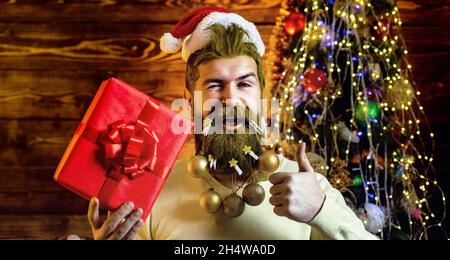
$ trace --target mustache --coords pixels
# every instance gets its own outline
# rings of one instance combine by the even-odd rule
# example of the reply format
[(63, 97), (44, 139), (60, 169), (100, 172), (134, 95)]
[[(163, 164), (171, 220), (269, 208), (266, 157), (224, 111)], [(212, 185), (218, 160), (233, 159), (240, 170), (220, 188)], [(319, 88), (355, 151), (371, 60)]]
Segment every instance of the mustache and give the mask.
[(262, 129), (257, 122), (257, 115), (251, 112), (248, 106), (242, 105), (231, 105), (224, 103), (220, 104), (222, 105), (212, 107), (208, 113), (206, 117), (212, 120), (214, 127), (223, 127), (227, 124), (241, 125), (239, 124), (246, 126), (244, 127), (252, 132), (250, 133), (262, 135)]
[(223, 104), (221, 105), (212, 107), (210, 111), (209, 110), (209, 114), (216, 114), (221, 115), (225, 118), (230, 118), (234, 117), (241, 118), (249, 118), (250, 116), (250, 110), (248, 106), (242, 105), (235, 105)]

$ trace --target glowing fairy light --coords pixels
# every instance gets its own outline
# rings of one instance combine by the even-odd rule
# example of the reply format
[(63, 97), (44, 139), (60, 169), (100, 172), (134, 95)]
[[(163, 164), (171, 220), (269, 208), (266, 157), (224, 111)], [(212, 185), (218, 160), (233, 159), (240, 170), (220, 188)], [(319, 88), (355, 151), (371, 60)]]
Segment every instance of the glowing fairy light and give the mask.
[[(440, 191), (438, 184), (430, 175), (434, 168), (430, 166), (434, 159), (431, 148), (426, 144), (433, 143), (435, 136), (424, 119), (424, 108), (417, 99), (421, 94), (411, 79), (412, 65), (406, 60), (409, 54), (399, 29), (402, 24), (398, 8), (390, 5), (383, 7), (377, 2), (376, 6), (365, 0), (348, 0), (306, 1), (284, 0), (271, 43), (270, 64), (274, 64), (272, 95), (280, 100), (281, 107), (278, 126), (283, 125), (282, 140), (276, 141), (296, 144), (306, 140), (315, 149), (313, 152), (327, 159), (325, 165), (320, 165), (318, 169), (327, 170), (328, 177), (333, 176), (338, 158), (346, 163), (353, 161), (366, 165), (357, 169), (354, 174), (360, 178), (364, 195), (379, 206), (386, 201), (404, 200), (420, 209), (419, 220), (412, 216), (404, 229), (395, 219), (391, 219), (391, 228), (399, 230), (407, 230), (412, 227), (419, 227), (419, 233), (425, 233), (431, 225), (440, 226), (442, 219), (435, 215), (426, 204), (432, 190)], [(295, 37), (286, 36), (283, 21), (291, 12), (300, 12), (304, 17), (304, 30)], [(390, 188), (372, 181), (373, 176), (383, 176), (388, 173), (390, 179), (397, 178), (402, 182), (403, 190), (395, 193), (387, 192)], [(326, 85), (311, 84), (309, 89), (305, 87), (306, 73), (314, 69), (321, 80), (326, 79)], [(342, 30), (334, 30), (329, 21), (338, 21)], [(386, 207), (387, 215), (391, 216), (397, 208)], [(344, 182), (340, 177), (334, 182), (342, 186)], [(338, 107), (343, 103), (349, 103), (347, 108)], [(394, 147), (393, 150), (383, 151), (384, 147)], [(445, 209), (445, 197), (442, 193), (442, 204)], [(407, 214), (411, 214), (416, 209), (411, 209)], [(346, 58), (342, 53), (350, 53)], [(372, 65), (366, 62), (375, 60)]]

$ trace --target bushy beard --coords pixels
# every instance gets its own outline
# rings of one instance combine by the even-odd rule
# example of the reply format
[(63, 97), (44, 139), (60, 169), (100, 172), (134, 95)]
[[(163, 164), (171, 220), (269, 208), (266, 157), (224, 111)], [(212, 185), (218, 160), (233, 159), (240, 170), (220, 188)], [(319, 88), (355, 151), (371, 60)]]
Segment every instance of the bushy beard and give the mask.
[[(234, 160), (238, 161), (239, 168), (243, 171), (243, 175), (251, 174), (252, 170), (255, 168), (257, 161), (248, 154), (244, 154), (243, 149), (246, 146), (250, 146), (253, 152), (258, 156), (263, 152), (261, 144), (261, 135), (257, 133), (250, 123), (249, 111), (247, 107), (243, 109), (225, 109), (223, 113), (223, 119), (229, 118), (230, 114), (227, 115), (227, 111), (234, 111), (235, 118), (239, 121), (246, 122), (240, 127), (244, 127), (244, 133), (228, 133), (224, 130), (220, 133), (211, 133), (206, 136), (202, 134), (195, 134), (196, 154), (202, 154), (207, 157), (210, 155), (217, 160), (216, 168), (211, 170), (216, 174), (231, 174), (236, 173), (236, 169), (230, 167), (229, 161)], [(215, 124), (215, 127), (223, 127), (223, 125)], [(244, 111), (245, 114), (240, 113), (237, 111)], [(238, 130), (242, 132), (242, 128)]]

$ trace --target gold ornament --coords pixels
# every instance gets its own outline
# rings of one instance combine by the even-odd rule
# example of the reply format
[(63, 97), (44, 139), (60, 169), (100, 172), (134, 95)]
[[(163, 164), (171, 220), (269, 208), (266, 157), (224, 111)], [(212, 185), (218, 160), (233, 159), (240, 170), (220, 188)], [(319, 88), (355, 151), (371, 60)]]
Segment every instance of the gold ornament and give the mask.
[(308, 36), (309, 40), (306, 44), (307, 46), (312, 47), (323, 42), (325, 40), (329, 41), (330, 43), (330, 38), (327, 39), (327, 37), (331, 37), (331, 34), (332, 30), (330, 26), (322, 25), (320, 26), (313, 26), (305, 30), (305, 36)]
[(277, 169), (279, 165), (279, 160), (278, 156), (275, 152), (271, 151), (265, 151), (260, 155), (258, 165), (258, 170), (262, 172), (271, 173), (275, 172)]
[(413, 102), (415, 98), (415, 93), (412, 84), (409, 80), (403, 78), (393, 84), (386, 87), (385, 101), (392, 107), (399, 110), (410, 107)]
[(187, 168), (188, 172), (195, 178), (201, 178), (209, 173), (208, 162), (208, 160), (203, 156), (194, 156), (189, 159), (187, 166)]
[(200, 207), (204, 210), (209, 213), (213, 213), (220, 209), (222, 202), (222, 200), (219, 194), (213, 190), (210, 190), (205, 192), (200, 196), (199, 201)]
[(288, 159), (292, 160), (296, 160), (296, 155), (297, 147), (295, 144), (289, 143), (285, 140), (282, 140), (278, 145), (282, 155)]
[(351, 186), (354, 184), (352, 179), (350, 177), (350, 172), (348, 172), (345, 168), (346, 165), (344, 161), (340, 159), (336, 159), (332, 170), (329, 174), (328, 177), (330, 183), (333, 187), (341, 192), (345, 192), (347, 189), (347, 187)]
[(259, 205), (263, 202), (265, 197), (265, 193), (264, 189), (261, 185), (254, 183), (255, 184), (250, 184), (246, 186), (243, 190), (242, 195), (245, 202), (251, 206), (255, 206)]
[(235, 194), (232, 194), (225, 198), (223, 202), (224, 214), (230, 217), (237, 217), (241, 215), (244, 212), (245, 206), (243, 199)]

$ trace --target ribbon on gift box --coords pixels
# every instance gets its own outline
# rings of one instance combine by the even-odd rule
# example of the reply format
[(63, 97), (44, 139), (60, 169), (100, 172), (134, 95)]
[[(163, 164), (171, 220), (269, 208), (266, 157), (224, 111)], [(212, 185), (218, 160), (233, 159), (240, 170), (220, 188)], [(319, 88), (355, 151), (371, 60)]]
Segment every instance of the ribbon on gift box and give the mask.
[(127, 123), (123, 119), (113, 123), (105, 130), (100, 130), (93, 127), (88, 124), (84, 130), (82, 136), (91, 142), (97, 144), (101, 148), (99, 161), (105, 169), (107, 178), (98, 196), (101, 202), (103, 198), (109, 198), (115, 190), (123, 178), (135, 179), (141, 177), (145, 174), (153, 174), (161, 178), (165, 179), (169, 173), (169, 168), (158, 160), (157, 154), (158, 138), (156, 134), (151, 129), (152, 123), (159, 110), (159, 104), (150, 98), (146, 103), (136, 121)]
[(109, 177), (114, 179), (119, 180), (125, 175), (132, 179), (140, 177), (147, 171), (153, 171), (157, 160), (157, 150), (158, 140), (155, 133), (149, 129), (149, 125), (139, 119), (134, 123), (127, 124), (122, 120), (112, 123), (109, 131), (102, 134), (99, 141), (103, 148), (101, 162), (105, 169), (109, 170)]

